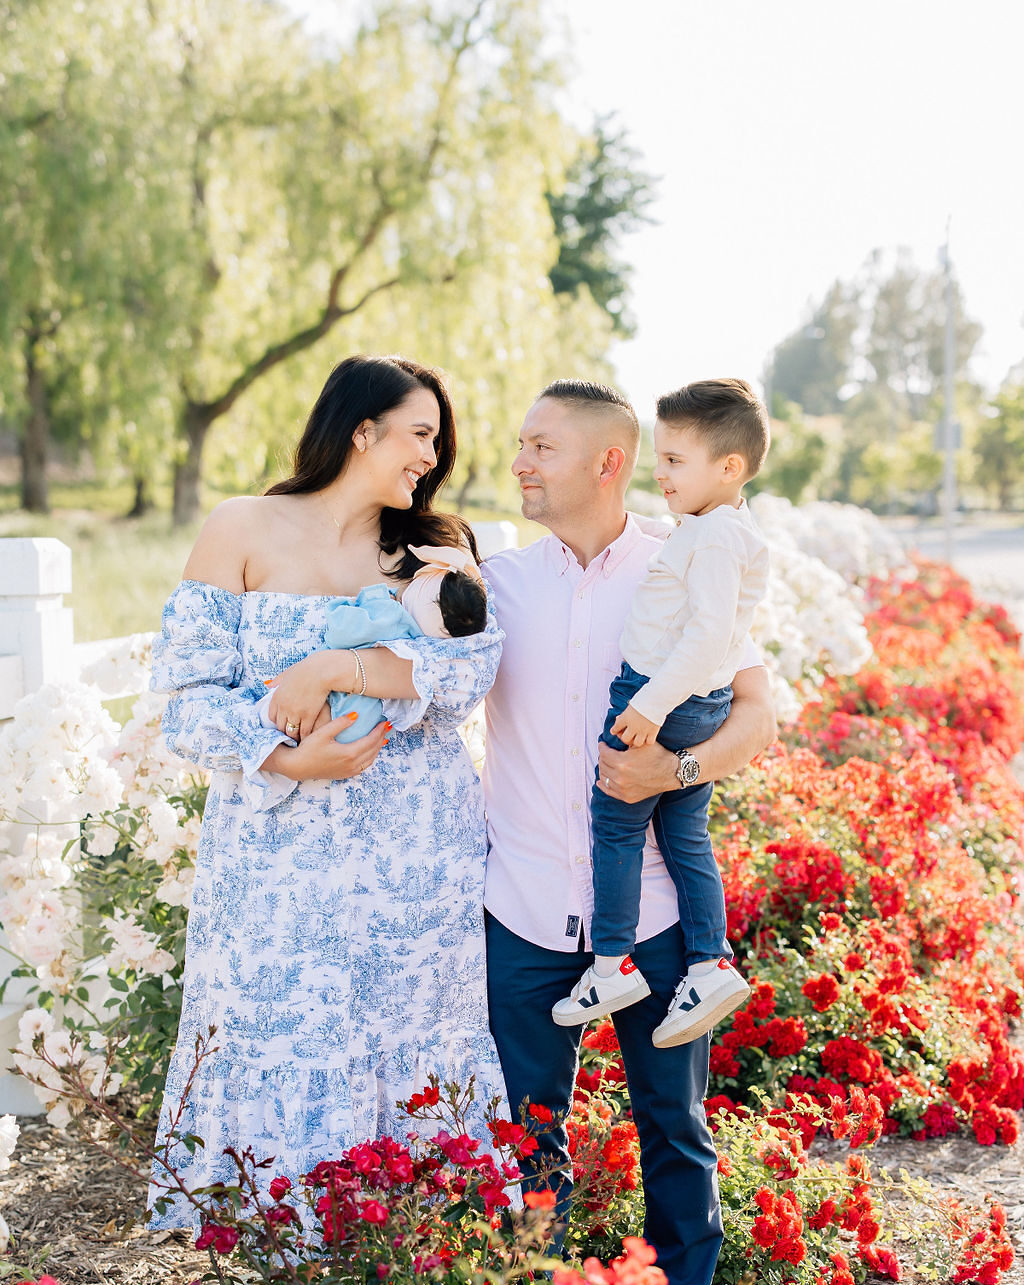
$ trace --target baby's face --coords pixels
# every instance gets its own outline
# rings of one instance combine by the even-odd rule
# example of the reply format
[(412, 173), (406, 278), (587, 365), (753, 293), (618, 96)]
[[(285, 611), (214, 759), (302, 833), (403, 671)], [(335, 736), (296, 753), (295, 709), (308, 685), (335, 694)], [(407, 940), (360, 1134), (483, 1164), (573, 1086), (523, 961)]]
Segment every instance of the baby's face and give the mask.
[(654, 432), (656, 459), (654, 478), (663, 491), (670, 511), (677, 515), (698, 514), (721, 503), (723, 483), (722, 460), (711, 460), (703, 439), (691, 430), (667, 425), (659, 419), (656, 423)]

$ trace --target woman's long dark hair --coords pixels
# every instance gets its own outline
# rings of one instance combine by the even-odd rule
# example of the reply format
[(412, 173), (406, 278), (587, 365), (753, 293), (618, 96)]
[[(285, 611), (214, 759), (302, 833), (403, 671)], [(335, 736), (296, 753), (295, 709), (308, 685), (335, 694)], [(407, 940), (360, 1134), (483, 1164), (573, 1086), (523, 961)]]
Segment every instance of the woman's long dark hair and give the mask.
[(353, 435), (366, 420), (378, 422), (420, 386), (434, 393), (440, 410), (440, 429), (435, 448), (437, 464), (417, 482), (410, 509), (383, 508), (380, 520), (380, 549), (387, 556), (404, 549), (402, 562), (390, 575), (397, 579), (409, 580), (422, 563), (407, 551), (410, 544), (468, 546), (476, 559), (480, 560), (471, 527), (458, 516), (433, 512), (431, 505), (436, 494), (451, 475), (456, 455), (456, 427), (454, 410), (447, 390), (438, 372), (401, 356), (353, 356), (342, 361), (332, 370), (312, 410), (296, 448), (292, 476), (268, 488), (266, 495), (316, 492), (330, 485), (342, 473), (353, 447)]

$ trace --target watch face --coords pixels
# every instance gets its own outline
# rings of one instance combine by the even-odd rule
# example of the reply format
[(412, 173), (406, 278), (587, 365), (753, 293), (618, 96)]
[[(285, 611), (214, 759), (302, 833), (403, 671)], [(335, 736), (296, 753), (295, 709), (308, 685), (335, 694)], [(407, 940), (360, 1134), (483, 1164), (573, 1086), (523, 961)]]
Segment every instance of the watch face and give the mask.
[(700, 766), (696, 758), (688, 753), (683, 753), (679, 756), (679, 765), (677, 773), (679, 779), (683, 785), (691, 785), (695, 783), (700, 773)]

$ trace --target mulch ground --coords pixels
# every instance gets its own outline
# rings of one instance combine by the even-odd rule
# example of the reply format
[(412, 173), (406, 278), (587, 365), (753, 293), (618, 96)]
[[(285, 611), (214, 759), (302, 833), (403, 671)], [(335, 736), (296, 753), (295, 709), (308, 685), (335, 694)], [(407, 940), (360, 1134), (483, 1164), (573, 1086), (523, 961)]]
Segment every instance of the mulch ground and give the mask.
[[(61, 1134), (40, 1120), (22, 1120), (22, 1134), (9, 1171), (0, 1175), (0, 1208), (18, 1244), (16, 1260), (20, 1263), (49, 1249), (45, 1269), (65, 1285), (189, 1285), (209, 1263), (207, 1257), (193, 1250), (187, 1232), (148, 1232), (143, 1224), (145, 1185), (80, 1139)], [(1004, 1285), (1024, 1285), (1024, 1140), (1013, 1147), (981, 1147), (967, 1137), (957, 1137), (920, 1143), (887, 1139), (866, 1153), (876, 1170), (884, 1168), (895, 1176), (902, 1168), (915, 1177), (926, 1178), (944, 1190), (981, 1202), (990, 1195), (1004, 1206), (1018, 1259), (1003, 1279)]]
[(10, 1170), (0, 1175), (0, 1207), (16, 1244), (13, 1257), (20, 1267), (29, 1262), (38, 1267), (41, 1254), (47, 1254), (43, 1269), (65, 1285), (186, 1285), (210, 1265), (207, 1256), (192, 1249), (192, 1238), (187, 1231), (148, 1231), (145, 1226), (145, 1184), (82, 1139), (55, 1130), (43, 1120), (21, 1119), (21, 1133)]

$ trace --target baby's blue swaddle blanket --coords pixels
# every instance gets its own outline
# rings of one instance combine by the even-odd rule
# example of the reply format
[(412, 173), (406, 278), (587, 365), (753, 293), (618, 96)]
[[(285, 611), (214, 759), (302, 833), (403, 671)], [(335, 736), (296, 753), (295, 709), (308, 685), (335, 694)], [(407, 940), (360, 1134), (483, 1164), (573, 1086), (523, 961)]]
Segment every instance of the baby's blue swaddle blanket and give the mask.
[[(412, 616), (384, 583), (364, 588), (355, 598), (341, 597), (331, 600), (326, 610), (325, 646), (332, 649), (361, 648), (381, 641), (421, 637), (423, 632)], [(355, 711), (358, 717), (335, 738), (345, 744), (368, 734), (383, 718), (383, 704), (380, 698), (331, 691), (329, 699), (333, 719)]]

